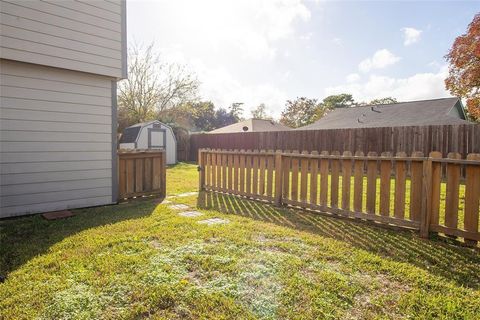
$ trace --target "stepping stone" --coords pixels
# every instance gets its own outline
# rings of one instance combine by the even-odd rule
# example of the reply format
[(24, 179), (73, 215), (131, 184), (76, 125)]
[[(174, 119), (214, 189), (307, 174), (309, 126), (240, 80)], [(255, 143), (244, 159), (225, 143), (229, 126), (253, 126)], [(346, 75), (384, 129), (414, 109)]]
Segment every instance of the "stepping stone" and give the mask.
[(179, 210), (185, 210), (189, 209), (189, 206), (188, 206), (184, 204), (174, 204), (169, 206), (170, 209)]
[(179, 197), (186, 197), (196, 195), (199, 193), (197, 192), (189, 192), (180, 194), (176, 195)]
[(47, 220), (55, 220), (70, 217), (75, 215), (74, 213), (68, 210), (65, 210), (61, 211), (55, 211), (44, 213), (41, 216)]
[(197, 217), (203, 215), (201, 212), (195, 211), (187, 211), (183, 212), (180, 212), (179, 215), (185, 217)]
[(198, 223), (203, 224), (211, 225), (218, 224), (225, 224), (229, 223), (229, 220), (218, 218), (212, 218), (210, 219), (209, 219), (198, 221)]
[(159, 198), (160, 199), (155, 199), (153, 202), (153, 203), (158, 204), (171, 204), (172, 202), (168, 200)]

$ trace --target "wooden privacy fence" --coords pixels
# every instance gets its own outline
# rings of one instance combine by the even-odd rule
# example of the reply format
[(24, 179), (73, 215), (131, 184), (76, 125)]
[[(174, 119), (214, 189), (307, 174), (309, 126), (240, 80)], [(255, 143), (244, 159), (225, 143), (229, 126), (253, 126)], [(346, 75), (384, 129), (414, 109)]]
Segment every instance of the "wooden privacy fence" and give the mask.
[(198, 154), (198, 150), (203, 148), (218, 149), (248, 149), (299, 150), (314, 151), (323, 150), (331, 152), (336, 151), (342, 152), (347, 151), (353, 152), (357, 151), (382, 153), (383, 152), (406, 152), (410, 154), (414, 151), (420, 151), (427, 155), (432, 151), (440, 151), (445, 158), (449, 152), (459, 152), (464, 158), (470, 153), (480, 153), (480, 125), (467, 124), (465, 125), (446, 125), (364, 128), (338, 129), (310, 130), (298, 130), (271, 132), (253, 132), (210, 134), (194, 134), (190, 136), (190, 160), (195, 161)]
[(166, 155), (164, 150), (157, 150), (153, 151), (126, 151), (118, 152), (118, 171), (119, 193), (119, 199), (129, 198), (147, 195), (157, 195), (161, 197), (165, 196), (166, 192)]
[(338, 152), (314, 152), (250, 151), (235, 151), (200, 149), (199, 154), (200, 179), (199, 184), (200, 190), (208, 190), (244, 196), (250, 198), (266, 200), (277, 205), (289, 205), (316, 210), (325, 211), (338, 215), (375, 221), (380, 223), (417, 229), (424, 238), (432, 231), (455, 237), (463, 237), (467, 243), (474, 244), (480, 240), (479, 225), (480, 190), (480, 154), (470, 154), (464, 159), (457, 153), (451, 153), (443, 159), (440, 152), (431, 152), (427, 158), (421, 152), (414, 152), (410, 157), (402, 151), (393, 156), (389, 153), (378, 155), (372, 152), (365, 156), (361, 151), (353, 155), (347, 151), (342, 155)]

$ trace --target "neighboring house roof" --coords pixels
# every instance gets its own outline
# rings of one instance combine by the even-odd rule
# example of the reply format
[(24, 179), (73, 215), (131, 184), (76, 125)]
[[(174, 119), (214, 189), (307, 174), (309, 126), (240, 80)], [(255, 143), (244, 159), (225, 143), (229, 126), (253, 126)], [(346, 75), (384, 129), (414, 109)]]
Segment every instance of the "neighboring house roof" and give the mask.
[(257, 132), (278, 131), (284, 131), (291, 130), (291, 128), (279, 123), (270, 120), (258, 119), (249, 119), (244, 121), (233, 124), (220, 128), (213, 130), (207, 133), (223, 133), (246, 132)]
[(411, 126), (436, 125), (463, 124), (471, 124), (466, 119), (462, 103), (459, 98), (445, 98), (441, 99), (426, 100), (380, 105), (371, 105), (358, 107), (340, 108), (336, 109), (314, 123), (297, 129), (298, 130), (332, 129), (349, 128), (386, 127)]

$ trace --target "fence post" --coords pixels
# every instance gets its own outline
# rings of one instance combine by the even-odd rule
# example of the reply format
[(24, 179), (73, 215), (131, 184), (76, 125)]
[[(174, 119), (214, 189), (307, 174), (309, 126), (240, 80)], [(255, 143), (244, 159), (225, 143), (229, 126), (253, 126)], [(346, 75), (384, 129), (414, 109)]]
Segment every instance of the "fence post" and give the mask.
[(423, 160), (422, 179), (422, 194), (423, 194), (421, 206), (420, 223), (420, 237), (424, 238), (428, 238), (429, 232), (430, 222), (432, 210), (432, 159), (429, 154), (429, 158)]
[(167, 192), (166, 191), (166, 168), (167, 164), (166, 157), (166, 150), (163, 150), (162, 153), (161, 172), (161, 193), (162, 197), (166, 197)]
[(277, 206), (281, 206), (282, 204), (283, 183), (282, 179), (284, 174), (283, 175), (282, 158), (282, 152), (281, 150), (277, 150), (275, 156), (275, 197), (274, 204)]
[(199, 191), (203, 191), (204, 190), (205, 180), (205, 176), (204, 159), (203, 149), (199, 149), (198, 152), (198, 156), (197, 163), (198, 161), (199, 180)]

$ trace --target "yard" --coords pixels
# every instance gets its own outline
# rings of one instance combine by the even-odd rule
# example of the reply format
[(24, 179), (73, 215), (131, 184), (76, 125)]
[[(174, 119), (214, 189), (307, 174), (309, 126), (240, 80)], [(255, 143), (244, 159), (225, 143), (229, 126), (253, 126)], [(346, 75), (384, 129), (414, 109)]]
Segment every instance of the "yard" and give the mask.
[[(369, 224), (286, 208), (278, 208), (264, 203), (218, 194), (168, 198), (172, 202), (185, 204), (204, 213), (199, 217), (182, 217), (168, 204), (157, 204), (153, 199), (137, 200), (113, 206), (76, 210), (76, 217), (48, 222), (39, 216), (0, 221), (0, 274), (7, 278), (0, 286), (0, 319), (135, 319), (139, 318), (176, 319), (368, 319), (376, 318), (459, 319), (477, 319), (480, 312), (480, 256), (476, 249), (469, 249), (444, 240), (421, 240), (414, 232), (385, 229)], [(175, 195), (196, 190), (198, 185), (196, 165), (180, 164), (167, 170), (167, 195)], [(230, 223), (208, 226), (197, 221), (215, 217), (228, 220)]]

